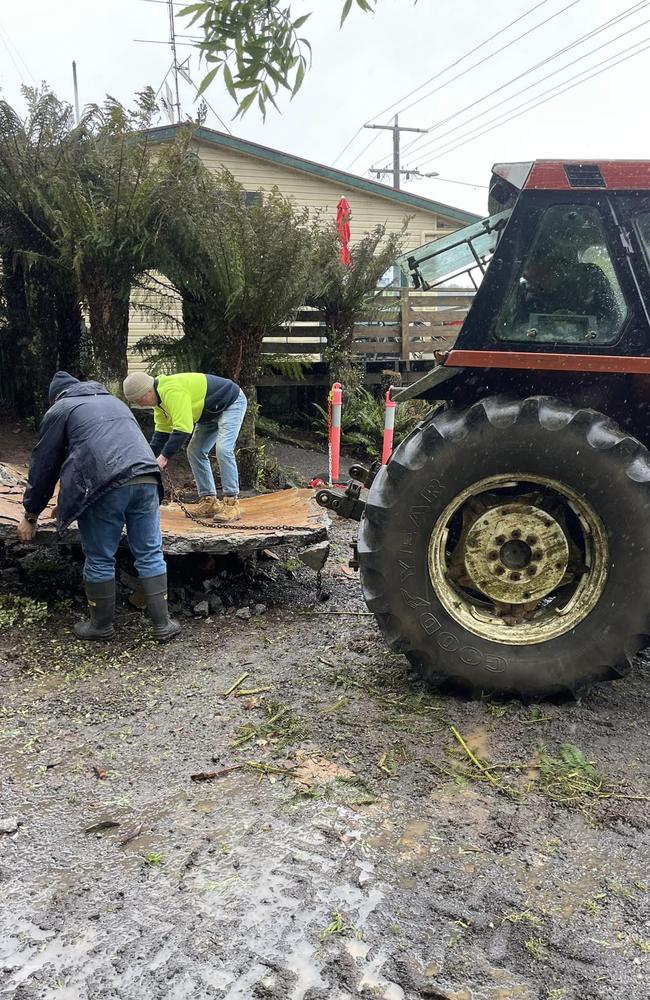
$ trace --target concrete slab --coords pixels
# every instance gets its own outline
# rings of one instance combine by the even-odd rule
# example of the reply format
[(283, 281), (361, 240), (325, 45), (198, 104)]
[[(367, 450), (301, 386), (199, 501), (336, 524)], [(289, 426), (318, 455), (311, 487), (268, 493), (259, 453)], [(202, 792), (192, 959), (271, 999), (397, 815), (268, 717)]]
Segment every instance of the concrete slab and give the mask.
[[(161, 508), (161, 522), (164, 553), (171, 555), (182, 555), (194, 552), (225, 554), (232, 552), (247, 552), (286, 544), (303, 546), (325, 539), (330, 521), (326, 512), (315, 504), (313, 489), (289, 489), (242, 499), (242, 519), (233, 525), (208, 527), (195, 523), (175, 504), (164, 504)], [(0, 467), (0, 538), (15, 539), (15, 527), (22, 515), (22, 500), (24, 488), (24, 470), (6, 465)], [(57, 540), (54, 525), (49, 523), (47, 509), (41, 516), (36, 539), (39, 543)], [(78, 539), (78, 532), (74, 524), (65, 535), (63, 541), (74, 541)]]

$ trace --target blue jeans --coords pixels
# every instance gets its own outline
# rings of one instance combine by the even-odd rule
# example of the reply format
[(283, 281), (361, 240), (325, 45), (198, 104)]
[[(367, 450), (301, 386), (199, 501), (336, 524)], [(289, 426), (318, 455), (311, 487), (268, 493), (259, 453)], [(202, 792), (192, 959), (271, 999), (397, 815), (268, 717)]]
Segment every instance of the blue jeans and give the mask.
[(115, 556), (125, 524), (127, 529), (127, 538), (139, 576), (143, 578), (159, 576), (167, 571), (162, 552), (162, 539), (160, 527), (160, 511), (158, 487), (154, 484), (142, 483), (111, 489), (90, 506), (77, 520), (85, 559), (83, 578), (89, 582), (102, 582), (115, 578)]
[(214, 446), (221, 476), (222, 490), (224, 495), (237, 497), (239, 493), (239, 478), (235, 455), (235, 446), (247, 408), (247, 398), (241, 390), (239, 397), (231, 405), (208, 421), (201, 421), (196, 424), (192, 437), (187, 447), (187, 456), (196, 484), (199, 497), (216, 496), (216, 488), (208, 454)]

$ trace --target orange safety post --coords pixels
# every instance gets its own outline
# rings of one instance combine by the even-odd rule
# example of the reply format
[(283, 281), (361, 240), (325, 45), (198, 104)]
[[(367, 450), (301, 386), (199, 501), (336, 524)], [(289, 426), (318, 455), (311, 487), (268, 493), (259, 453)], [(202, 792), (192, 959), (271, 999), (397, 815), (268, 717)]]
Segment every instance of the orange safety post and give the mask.
[(338, 382), (333, 385), (328, 397), (328, 450), (329, 482), (330, 486), (339, 481), (340, 462), (341, 419), (342, 401), (342, 385)]
[(392, 385), (385, 394), (385, 413), (381, 464), (385, 465), (390, 457), (393, 447), (395, 412), (396, 404), (391, 397)]

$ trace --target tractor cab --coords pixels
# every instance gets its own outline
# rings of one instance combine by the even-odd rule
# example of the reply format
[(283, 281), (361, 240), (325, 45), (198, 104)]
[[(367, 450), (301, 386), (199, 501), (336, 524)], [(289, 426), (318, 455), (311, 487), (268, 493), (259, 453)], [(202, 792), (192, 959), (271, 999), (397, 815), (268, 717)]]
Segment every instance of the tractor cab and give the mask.
[[(518, 367), (536, 368), (535, 357), (542, 354), (650, 357), (650, 325), (647, 304), (650, 300), (650, 162), (632, 161), (583, 162), (539, 161), (532, 163), (501, 164), (494, 166), (489, 197), (489, 218), (403, 256), (399, 261), (417, 289), (428, 290), (467, 275), (476, 288), (476, 297), (446, 363), (514, 367), (510, 361), (477, 356), (474, 362), (467, 354), (514, 352), (525, 355)], [(573, 361), (558, 363), (558, 369), (572, 368)], [(621, 371), (620, 363), (605, 370)], [(544, 367), (554, 367), (547, 357)]]

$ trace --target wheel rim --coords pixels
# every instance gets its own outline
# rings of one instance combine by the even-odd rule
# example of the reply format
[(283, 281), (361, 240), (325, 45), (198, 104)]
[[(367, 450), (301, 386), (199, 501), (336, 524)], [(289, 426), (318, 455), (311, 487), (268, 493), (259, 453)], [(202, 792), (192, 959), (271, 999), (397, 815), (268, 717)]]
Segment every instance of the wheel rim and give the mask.
[(509, 644), (528, 645), (548, 641), (576, 627), (592, 611), (602, 594), (607, 578), (608, 548), (604, 524), (588, 502), (566, 485), (548, 477), (510, 474), (486, 478), (462, 491), (440, 515), (430, 537), (428, 559), (431, 582), (443, 606), (460, 625), (482, 638)]

